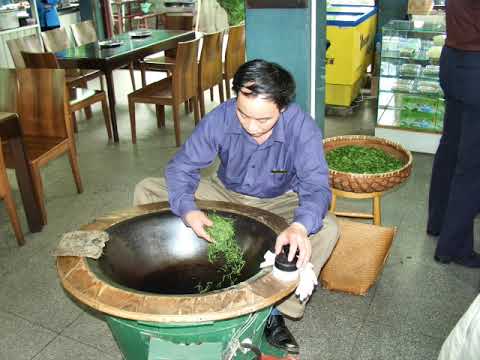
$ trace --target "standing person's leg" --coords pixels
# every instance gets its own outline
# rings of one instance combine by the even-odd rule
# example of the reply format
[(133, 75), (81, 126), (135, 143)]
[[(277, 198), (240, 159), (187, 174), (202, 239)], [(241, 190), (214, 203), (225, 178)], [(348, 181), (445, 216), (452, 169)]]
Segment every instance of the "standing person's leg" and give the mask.
[(433, 164), (429, 196), (429, 204), (427, 228), (427, 232), (432, 235), (439, 235), (441, 231), (449, 196), (451, 182), (453, 177), (457, 161), (458, 145), (460, 140), (462, 104), (459, 100), (458, 81), (454, 74), (456, 69), (457, 54), (455, 50), (445, 47), (442, 52), (440, 62), (440, 82), (445, 95), (445, 111), (442, 136), (434, 160)]
[(447, 207), (451, 184), (457, 162), (458, 147), (460, 139), (462, 104), (457, 100), (448, 97), (445, 102), (446, 107), (445, 112), (443, 133), (434, 160), (433, 164), (429, 194), (429, 206), (428, 213), (427, 232), (432, 235), (439, 235), (445, 220), (445, 212)]
[[(464, 258), (472, 256), (473, 248), (473, 236), (474, 218), (478, 212), (480, 201), (480, 156), (478, 156), (478, 140), (480, 137), (480, 105), (475, 105), (463, 104), (463, 109), (461, 121), (461, 132), (457, 164), (451, 184), (449, 199), (445, 215), (445, 220), (437, 246), (436, 255), (442, 257)], [(477, 259), (476, 264), (480, 268), (480, 259)]]

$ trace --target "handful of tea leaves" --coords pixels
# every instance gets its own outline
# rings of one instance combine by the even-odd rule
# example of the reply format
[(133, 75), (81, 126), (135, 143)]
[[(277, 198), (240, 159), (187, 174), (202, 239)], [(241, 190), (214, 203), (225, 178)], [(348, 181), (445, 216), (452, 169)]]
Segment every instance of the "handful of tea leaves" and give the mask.
[(221, 269), (224, 273), (222, 283), (226, 280), (230, 281), (230, 286), (234, 285), (245, 264), (242, 251), (235, 239), (235, 235), (234, 220), (212, 213), (208, 215), (214, 224), (210, 227), (207, 227), (207, 232), (214, 242), (210, 243), (208, 249), (208, 258), (211, 263), (223, 258), (224, 264)]
[(339, 171), (363, 174), (375, 174), (398, 170), (404, 165), (402, 161), (393, 157), (380, 149), (361, 146), (349, 145), (336, 148), (326, 153), (326, 159), (330, 169)]

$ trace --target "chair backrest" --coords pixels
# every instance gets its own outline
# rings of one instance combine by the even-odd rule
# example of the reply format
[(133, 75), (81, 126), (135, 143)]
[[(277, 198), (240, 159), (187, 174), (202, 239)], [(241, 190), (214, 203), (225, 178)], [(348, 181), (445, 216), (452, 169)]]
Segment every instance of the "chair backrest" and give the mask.
[(170, 30), (193, 30), (194, 26), (194, 16), (192, 15), (179, 15), (165, 14), (163, 18), (164, 22), (164, 28)]
[(17, 113), (18, 84), (16, 70), (12, 69), (0, 69), (0, 89), (10, 89), (7, 91), (0, 91), (0, 112)]
[(8, 40), (6, 42), (13, 60), (14, 64), (17, 69), (24, 68), (26, 67), (23, 58), (21, 54), (22, 51), (33, 52), (44, 52), (43, 46), (41, 40), (37, 34), (27, 36)]
[[(9, 86), (17, 91), (11, 91), (16, 98), (14, 102), (16, 103), (14, 111), (9, 111), (18, 113), (22, 130), (23, 136), (45, 137), (64, 138), (73, 137), (68, 112), (68, 96), (67, 89), (65, 85), (65, 70), (61, 69), (22, 69), (16, 70), (0, 69), (0, 87)], [(6, 111), (1, 106), (0, 110)], [(6, 92), (1, 92), (2, 96)]]
[(71, 42), (66, 29), (63, 27), (51, 30), (42, 32), (41, 34), (44, 44), (46, 50), (50, 52), (54, 52), (61, 51), (72, 46)]
[(50, 52), (35, 53), (25, 52), (21, 51), (25, 64), (27, 68), (35, 68), (54, 69), (59, 68), (58, 60), (54, 54)]
[(89, 20), (74, 24), (70, 26), (76, 45), (79, 46), (89, 43), (96, 42), (98, 39), (94, 24), (92, 20)]
[(225, 67), (224, 71), (226, 79), (231, 79), (240, 66), (244, 63), (246, 59), (245, 50), (245, 25), (239, 25), (237, 26), (233, 26), (229, 28), (227, 46), (225, 56)]
[(179, 42), (177, 48), (177, 54), (175, 62), (175, 66), (172, 79), (172, 91), (174, 98), (180, 101), (184, 101), (192, 97), (196, 96), (197, 92), (198, 76), (198, 64), (197, 62), (198, 50), (200, 39), (196, 39), (185, 42)]
[(222, 82), (222, 54), (223, 32), (217, 32), (215, 33), (205, 34), (203, 37), (203, 41), (198, 72), (199, 72), (199, 87), (202, 91), (210, 88), (217, 84)]
[[(164, 14), (163, 19), (163, 24), (165, 29), (170, 30), (184, 30), (189, 31), (193, 30), (194, 24), (194, 19), (193, 15), (178, 15)], [(173, 58), (177, 57), (176, 56), (176, 49), (166, 49), (165, 52), (165, 56)]]

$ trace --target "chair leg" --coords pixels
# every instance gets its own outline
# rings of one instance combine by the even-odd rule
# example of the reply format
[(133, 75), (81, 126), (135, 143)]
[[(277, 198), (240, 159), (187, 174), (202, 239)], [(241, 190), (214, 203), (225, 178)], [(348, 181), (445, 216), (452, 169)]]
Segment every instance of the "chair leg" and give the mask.
[(192, 97), (191, 100), (194, 106), (194, 117), (195, 125), (197, 125), (200, 119), (199, 113), (198, 98), (196, 97)]
[(220, 102), (223, 103), (225, 101), (223, 85), (223, 82), (220, 82), (218, 85), (219, 94)]
[(100, 82), (100, 87), (102, 91), (105, 91), (104, 76), (102, 76), (104, 75), (100, 76), (99, 80)]
[(18, 216), (16, 209), (15, 203), (11, 191), (11, 189), (6, 176), (6, 173), (0, 173), (0, 188), (5, 189), (5, 194), (4, 199), (6, 207), (7, 212), (11, 222), (18, 245), (21, 246), (25, 244), (25, 240), (23, 234)]
[(92, 111), (91, 106), (88, 106), (84, 108), (84, 112), (87, 120), (91, 119), (92, 117)]
[(225, 83), (226, 95), (227, 100), (231, 98), (230, 85), (230, 83), (228, 79), (225, 79)]
[(146, 85), (146, 73), (145, 64), (144, 66), (141, 62), (140, 67), (141, 75), (142, 87), (145, 87)]
[(25, 243), (24, 235), (23, 234), (18, 216), (13, 198), (10, 189), (5, 196), (4, 200), (6, 205), (6, 209), (12, 225), (17, 242), (19, 246), (23, 246)]
[(83, 192), (83, 187), (81, 179), (79, 167), (75, 149), (72, 142), (69, 144), (68, 155), (73, 174), (75, 183), (77, 188), (77, 191), (79, 194)]
[(38, 202), (39, 202), (44, 222), (44, 224), (47, 224), (47, 215), (44, 196), (43, 184), (42, 180), (39, 166), (35, 165), (31, 165), (31, 169), (33, 181), (34, 182), (35, 190)]
[(130, 118), (131, 130), (132, 144), (136, 144), (136, 128), (135, 109), (135, 102), (129, 99), (129, 110)]
[(163, 105), (158, 105), (157, 103), (156, 108), (157, 124), (158, 128), (166, 127), (165, 126), (165, 109)]
[(132, 85), (133, 91), (137, 90), (136, 89), (135, 81), (134, 72), (133, 62), (130, 62), (129, 65), (129, 69)]
[(214, 99), (214, 92), (213, 88), (214, 87), (210, 88), (210, 99), (213, 103)]
[(78, 126), (77, 124), (76, 115), (74, 111), (72, 111), (71, 114), (71, 118), (72, 126), (74, 130), (75, 133), (78, 133)]
[(200, 90), (199, 93), (200, 112), (200, 116), (203, 118), (205, 115), (205, 103), (204, 94), (203, 90)]
[(109, 109), (106, 98), (104, 97), (101, 102), (102, 102), (102, 107), (105, 125), (106, 127), (108, 139), (111, 140), (112, 138), (112, 131), (110, 119), (110, 114)]
[(173, 103), (172, 107), (174, 124), (175, 136), (176, 145), (178, 148), (181, 144), (181, 138), (180, 121), (179, 110), (179, 106), (177, 103)]

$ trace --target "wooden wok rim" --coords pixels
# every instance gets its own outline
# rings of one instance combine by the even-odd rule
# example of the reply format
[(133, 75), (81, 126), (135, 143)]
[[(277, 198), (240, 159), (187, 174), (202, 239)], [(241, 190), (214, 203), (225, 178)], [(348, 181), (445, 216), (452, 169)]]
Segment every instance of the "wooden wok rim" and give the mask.
[[(271, 268), (261, 270), (253, 277), (230, 288), (204, 294), (172, 295), (162, 295), (140, 292), (118, 286), (114, 283), (108, 283), (97, 277), (90, 268), (85, 257), (57, 257), (57, 269), (60, 280), (65, 290), (80, 302), (103, 313), (127, 319), (152, 322), (183, 323), (213, 321), (233, 318), (260, 310), (276, 303), (293, 292), (298, 282), (282, 282), (273, 277)], [(279, 216), (264, 210), (248, 206), (217, 201), (196, 201), (199, 209), (225, 211), (251, 218), (271, 228), (277, 235), (288, 226), (285, 220)], [(106, 230), (114, 225), (139, 216), (159, 212), (165, 212), (171, 210), (167, 201), (140, 206), (117, 212), (97, 219), (92, 223), (81, 227), (82, 230)]]

